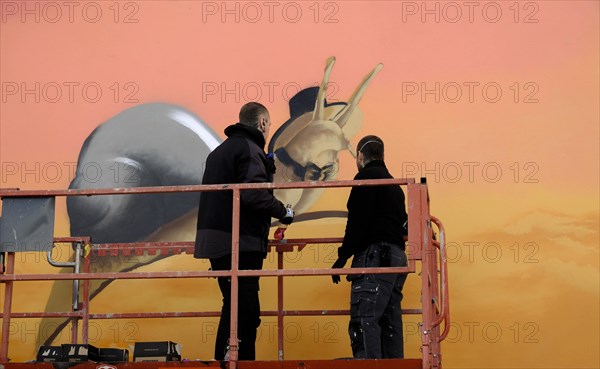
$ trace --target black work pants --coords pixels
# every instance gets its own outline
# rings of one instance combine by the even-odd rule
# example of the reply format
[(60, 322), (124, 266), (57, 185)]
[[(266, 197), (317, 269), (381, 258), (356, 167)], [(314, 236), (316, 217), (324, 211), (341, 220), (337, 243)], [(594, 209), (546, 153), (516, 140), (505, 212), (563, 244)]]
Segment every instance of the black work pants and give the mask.
[[(401, 309), (402, 289), (408, 274), (366, 274), (364, 275), (349, 275), (347, 279), (352, 282), (349, 331), (353, 354), (354, 358), (367, 358), (371, 359), (384, 358), (404, 358), (403, 341), (403, 333)], [(407, 258), (405, 252), (399, 246), (386, 243), (380, 243), (369, 246), (366, 250), (355, 255), (352, 264), (353, 268), (370, 267), (382, 267), (386, 266), (401, 267), (407, 266)]]
[[(257, 330), (260, 324), (259, 277), (239, 277), (238, 312), (238, 336), (239, 344), (238, 351), (239, 355), (238, 360), (255, 360), (255, 345)], [(224, 360), (226, 352), (228, 348), (228, 340), (230, 336), (231, 290), (231, 283), (229, 277), (219, 277), (218, 282), (223, 298), (223, 304), (217, 334), (215, 348), (215, 360)], [(240, 254), (239, 270), (247, 270), (249, 269), (258, 270), (262, 269), (264, 257), (264, 253), (256, 252), (245, 252)], [(212, 270), (231, 270), (231, 254), (220, 258), (210, 259)]]

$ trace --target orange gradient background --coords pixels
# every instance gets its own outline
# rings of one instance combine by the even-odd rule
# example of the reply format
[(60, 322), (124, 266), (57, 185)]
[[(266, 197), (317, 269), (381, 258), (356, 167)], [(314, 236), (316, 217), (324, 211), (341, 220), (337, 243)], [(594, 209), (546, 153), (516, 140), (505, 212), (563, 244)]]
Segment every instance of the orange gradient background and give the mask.
[[(395, 177), (428, 177), (433, 213), (445, 222), (449, 243), (452, 330), (442, 349), (445, 368), (599, 368), (599, 331), (599, 2), (593, 1), (474, 2), (472, 16), (464, 3), (387, 1), (283, 2), (268, 6), (263, 2), (142, 1), (77, 3), (70, 20), (68, 7), (57, 1), (62, 16), (49, 3), (0, 1), (0, 77), (2, 84), (0, 119), (1, 186), (28, 189), (66, 189), (72, 177), (67, 169), (76, 160), (84, 140), (96, 126), (137, 103), (151, 102), (174, 103), (194, 112), (223, 138), (223, 128), (237, 120), (237, 112), (257, 83), (261, 87), (259, 100), (271, 110), (272, 132), (289, 118), (288, 98), (300, 88), (320, 82), (327, 57), (336, 56), (328, 100), (346, 101), (363, 76), (379, 62), (385, 64), (359, 104), (364, 114), (363, 127), (353, 139), (354, 144), (365, 134), (377, 134), (386, 142), (386, 163)], [(121, 281), (114, 283), (92, 302), (92, 312), (217, 310), (221, 301), (215, 280)], [(126, 347), (136, 341), (171, 340), (183, 344), (183, 356), (190, 359), (211, 359), (216, 326), (215, 319), (94, 321), (92, 343), (104, 347)], [(346, 317), (332, 318), (287, 318), (286, 358), (331, 358), (351, 356)], [(349, 284), (333, 285), (327, 277), (287, 279), (286, 309), (348, 308)], [(10, 357), (16, 361), (32, 360), (36, 349), (36, 320), (14, 320), (10, 338)], [(40, 311), (48, 298), (50, 283), (16, 283), (13, 311)], [(342, 236), (345, 222), (339, 218), (295, 224), (288, 231), (287, 237)], [(57, 103), (33, 94), (7, 93), (10, 85), (35, 89), (35, 84), (79, 82), (71, 102), (65, 86)], [(309, 250), (289, 257), (287, 267), (328, 266), (332, 261), (333, 247)], [(141, 268), (147, 271), (207, 269), (208, 265), (185, 254)], [(276, 359), (275, 319), (264, 318), (257, 354), (259, 359)], [(348, 190), (329, 190), (310, 210), (344, 210)], [(26, 273), (53, 272), (42, 256), (31, 254), (18, 258), (17, 271)], [(418, 357), (417, 317), (409, 316), (405, 332), (407, 357)], [(275, 309), (275, 280), (264, 278), (261, 283), (262, 309)], [(418, 277), (411, 274), (405, 290), (405, 308), (419, 304)], [(56, 236), (70, 234), (63, 198), (57, 201)], [(340, 179), (351, 179), (357, 170), (348, 152), (340, 154)], [(102, 96), (94, 104), (83, 99), (81, 86), (93, 82), (101, 86)], [(167, 235), (174, 241), (194, 239), (189, 226)], [(212, 82), (238, 93), (208, 95), (204, 88)], [(41, 169), (55, 162), (64, 170), (59, 175)], [(499, 86), (500, 96), (492, 89), (483, 91), (483, 85)], [(439, 93), (421, 93), (423, 87), (433, 91), (439, 82)], [(274, 268), (274, 258), (269, 257), (267, 267)], [(421, 90), (409, 95), (410, 86)], [(468, 84), (475, 86), (470, 97)]]

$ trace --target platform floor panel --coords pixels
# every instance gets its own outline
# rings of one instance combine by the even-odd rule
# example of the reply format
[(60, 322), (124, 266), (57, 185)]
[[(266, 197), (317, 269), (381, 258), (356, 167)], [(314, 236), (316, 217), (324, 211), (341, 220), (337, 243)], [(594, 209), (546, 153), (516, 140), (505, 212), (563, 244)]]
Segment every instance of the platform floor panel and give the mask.
[[(390, 359), (366, 360), (338, 359), (340, 360), (297, 360), (275, 361), (239, 361), (237, 367), (240, 369), (422, 369), (422, 359)], [(109, 364), (89, 362), (70, 363), (64, 362), (50, 363), (0, 363), (0, 369), (106, 369), (110, 368), (125, 369), (147, 369), (170, 368), (228, 368), (227, 362), (209, 361), (193, 361), (189, 362), (131, 362), (115, 364)]]

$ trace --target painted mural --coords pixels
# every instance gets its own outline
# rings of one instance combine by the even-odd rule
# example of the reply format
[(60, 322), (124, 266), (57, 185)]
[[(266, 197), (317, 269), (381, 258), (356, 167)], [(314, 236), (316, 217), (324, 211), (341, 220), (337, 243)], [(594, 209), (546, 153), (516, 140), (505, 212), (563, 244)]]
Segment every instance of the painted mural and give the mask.
[[(76, 176), (68, 188), (77, 189), (124, 188), (158, 186), (193, 185), (202, 183), (203, 169), (201, 165), (212, 150), (221, 143), (220, 137), (194, 114), (179, 106), (163, 103), (154, 103), (132, 107), (101, 124), (86, 138), (78, 158)], [(325, 99), (330, 74), (336, 59), (332, 57), (327, 60), (321, 86), (303, 89), (290, 99), (290, 118), (276, 131), (268, 146), (269, 152), (274, 153), (277, 171), (273, 182), (324, 181), (337, 179), (340, 151), (349, 150), (356, 157), (351, 140), (362, 124), (362, 115), (357, 106), (370, 81), (381, 68), (381, 63), (365, 78), (347, 102), (328, 104)], [(71, 236), (88, 236), (96, 243), (111, 243), (144, 241), (161, 235), (163, 228), (170, 229), (196, 223), (199, 194), (195, 193), (78, 197), (66, 198)], [(331, 215), (331, 211), (301, 215), (318, 200), (324, 189), (291, 189), (276, 191), (277, 199), (294, 207), (297, 217), (296, 222)], [(167, 257), (160, 255), (134, 255), (117, 258), (92, 258), (91, 272), (117, 272), (133, 270)], [(55, 283), (45, 309), (68, 310), (70, 292), (68, 283)], [(56, 324), (56, 329), (45, 337), (40, 335), (49, 333), (40, 330), (39, 340), (50, 345), (71, 320), (43, 319), (40, 325)], [(112, 281), (92, 281), (90, 292), (92, 299)], [(87, 172), (92, 164), (97, 171), (104, 174), (90, 182)], [(195, 228), (178, 230), (193, 234)]]
[[(351, 179), (357, 172), (352, 150), (361, 137), (374, 133), (386, 142), (386, 166), (396, 178), (427, 178), (433, 214), (442, 220), (447, 228), (452, 325), (443, 349), (445, 368), (543, 369), (600, 367), (600, 293), (599, 124), (599, 3), (595, 1), (475, 1), (471, 2), (417, 1), (113, 1), (0, 1), (0, 188), (32, 189), (126, 187), (201, 183), (205, 156), (224, 139), (223, 129), (236, 121), (240, 106), (254, 100), (269, 108), (272, 124), (267, 150), (276, 154), (276, 182)], [(197, 194), (75, 198), (56, 200), (55, 236), (90, 234), (95, 241), (194, 241)], [(126, 280), (93, 283), (92, 312), (218, 311), (221, 300), (215, 279), (184, 280)], [(218, 321), (212, 318), (112, 319), (91, 321), (90, 341), (97, 346), (127, 348), (139, 341), (171, 340), (182, 344), (184, 359), (211, 359)], [(329, 189), (279, 191), (275, 194), (301, 214), (285, 233), (287, 237), (341, 237), (349, 189)], [(284, 329), (286, 358), (329, 359), (352, 356), (347, 331), (348, 317), (287, 317)], [(286, 278), (285, 309), (347, 309), (349, 284), (333, 285), (329, 277)], [(60, 319), (11, 320), (9, 356), (16, 361), (30, 361), (41, 343), (70, 341), (70, 325)], [(63, 311), (72, 303), (70, 283), (24, 282), (15, 284), (14, 312)], [(93, 270), (180, 271), (207, 270), (210, 264), (189, 255), (95, 258)], [(335, 245), (316, 245), (285, 255), (286, 268), (328, 267), (336, 260)], [(276, 319), (264, 317), (257, 342), (258, 359), (277, 359)], [(54, 273), (60, 270), (49, 265), (43, 252), (24, 252), (17, 259), (18, 273)], [(409, 315), (404, 322), (406, 357), (419, 357), (419, 317)], [(274, 278), (261, 278), (261, 299), (264, 309), (276, 309)], [(404, 289), (406, 308), (420, 304), (419, 279), (410, 274)], [(70, 244), (55, 247), (53, 257), (66, 262), (72, 255)], [(264, 268), (276, 268), (276, 258), (270, 254)]]

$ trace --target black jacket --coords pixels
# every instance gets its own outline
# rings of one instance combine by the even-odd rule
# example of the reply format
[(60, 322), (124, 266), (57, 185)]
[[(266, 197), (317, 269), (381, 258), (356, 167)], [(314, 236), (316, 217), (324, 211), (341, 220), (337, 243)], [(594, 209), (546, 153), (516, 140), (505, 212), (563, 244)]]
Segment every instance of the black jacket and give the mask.
[[(258, 129), (237, 123), (224, 129), (228, 138), (212, 152), (208, 155), (202, 184), (255, 183), (271, 182), (275, 169), (273, 161), (266, 156), (264, 151), (265, 139)], [(232, 191), (201, 192), (200, 199), (194, 257), (199, 258), (216, 258), (231, 254), (232, 208)], [(240, 252), (266, 252), (267, 241), (271, 218), (282, 218), (286, 212), (284, 205), (273, 196), (272, 190), (242, 190), (240, 202)]]
[[(403, 236), (407, 234), (407, 214), (405, 208), (405, 198), (403, 190), (397, 184), (388, 186), (367, 186), (353, 187), (347, 203), (348, 217), (343, 244), (338, 250), (338, 256), (347, 259), (359, 252), (365, 250), (369, 245), (380, 242), (388, 242), (398, 245), (404, 250), (404, 243)], [(370, 179), (389, 179), (394, 178), (388, 171), (383, 161), (375, 160), (366, 164), (357, 174), (354, 178), (355, 180)]]

